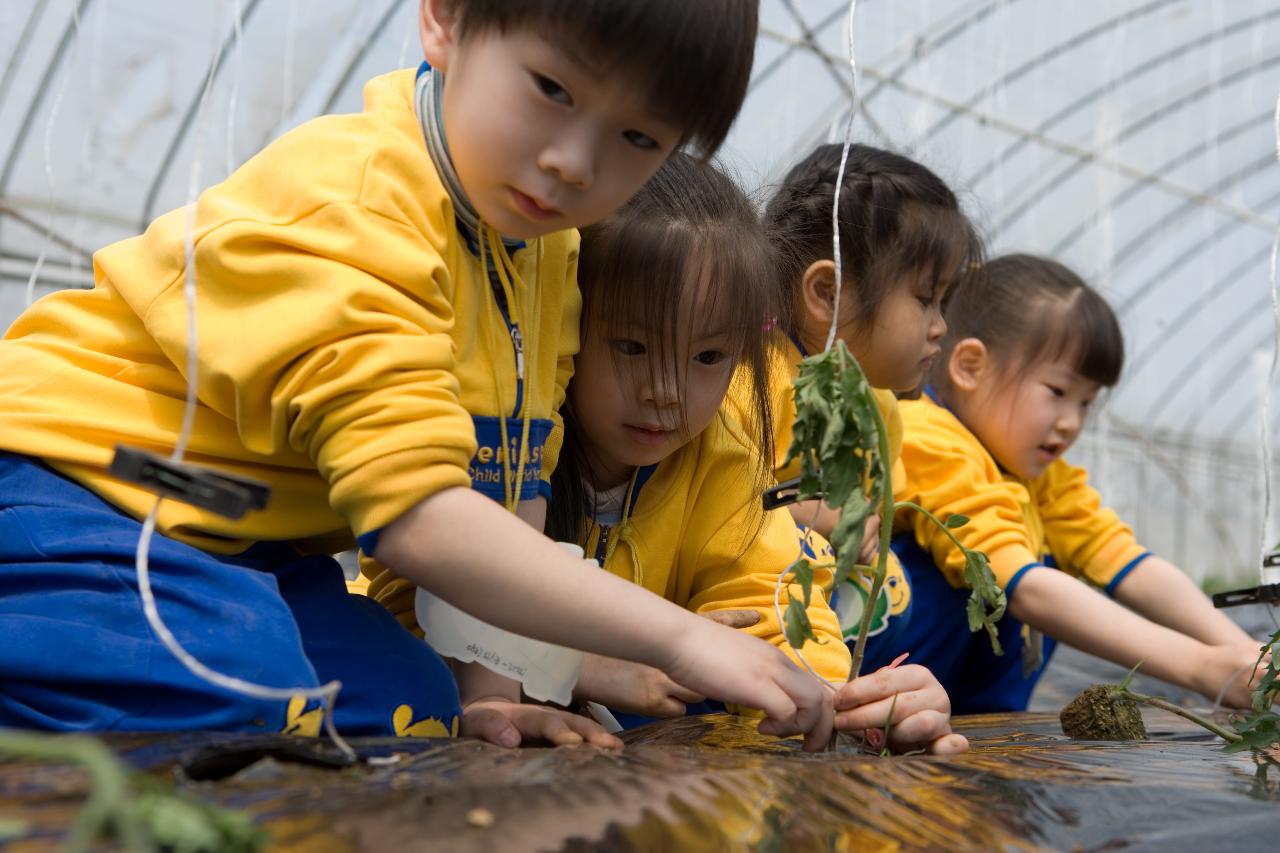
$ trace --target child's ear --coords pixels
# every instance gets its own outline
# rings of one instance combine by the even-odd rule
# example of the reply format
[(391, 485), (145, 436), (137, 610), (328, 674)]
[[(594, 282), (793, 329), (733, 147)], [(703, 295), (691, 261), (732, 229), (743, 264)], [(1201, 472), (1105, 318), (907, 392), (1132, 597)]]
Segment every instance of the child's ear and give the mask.
[(979, 339), (971, 337), (959, 341), (952, 350), (947, 365), (948, 373), (951, 384), (956, 389), (969, 392), (976, 390), (982, 378), (992, 367), (990, 356), (985, 344)]
[(835, 289), (835, 272), (834, 263), (829, 260), (819, 260), (812, 263), (803, 273), (800, 291), (800, 298), (804, 321), (798, 325), (801, 329), (815, 331), (820, 330), (824, 337), (831, 322), (834, 309)]
[(443, 71), (448, 71), (449, 58), (456, 43), (454, 36), (456, 17), (456, 13), (445, 0), (420, 0), (420, 12), (419, 16), (420, 34), (425, 59), (434, 68)]

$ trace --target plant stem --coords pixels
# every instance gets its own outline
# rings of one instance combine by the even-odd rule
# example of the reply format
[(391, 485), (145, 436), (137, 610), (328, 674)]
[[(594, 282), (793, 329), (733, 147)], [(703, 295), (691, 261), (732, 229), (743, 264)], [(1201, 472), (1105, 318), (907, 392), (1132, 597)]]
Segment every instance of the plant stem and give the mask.
[(889, 458), (890, 452), (886, 426), (877, 404), (871, 407), (877, 432), (879, 456), (878, 461), (881, 471), (881, 509), (879, 547), (871, 588), (863, 613), (854, 649), (848, 681), (852, 681), (859, 675), (865, 652), (865, 647), (876, 602), (885, 581), (895, 505), (893, 498), (893, 488)]
[(1138, 693), (1124, 686), (1123, 692), (1134, 700), (1170, 712), (1199, 725), (1230, 743), (1238, 742), (1242, 739), (1240, 735), (1217, 724), (1195, 713), (1160, 698)]
[(959, 540), (944, 523), (940, 520), (932, 513), (918, 504), (910, 501), (903, 501), (894, 503), (894, 511), (903, 508), (908, 508), (921, 513), (926, 516), (951, 539), (955, 546), (963, 552), (965, 548)]
[(81, 735), (49, 735), (36, 733), (0, 731), (0, 754), (51, 762), (67, 762), (81, 765), (90, 777), (90, 790), (86, 802), (73, 821), (65, 842), (67, 850), (86, 850), (102, 832), (112, 829), (117, 833), (117, 839), (128, 851), (148, 851), (156, 849), (145, 830), (130, 807), (131, 793), (126, 769), (110, 750), (99, 741)]

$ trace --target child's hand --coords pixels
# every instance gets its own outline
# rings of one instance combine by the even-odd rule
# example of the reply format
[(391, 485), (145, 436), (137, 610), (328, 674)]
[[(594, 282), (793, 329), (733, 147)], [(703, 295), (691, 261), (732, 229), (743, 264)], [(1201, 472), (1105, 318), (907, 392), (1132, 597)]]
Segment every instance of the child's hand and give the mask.
[(950, 702), (947, 693), (929, 669), (918, 665), (907, 665), (899, 668), (887, 667), (856, 679), (840, 688), (834, 696), (835, 724), (840, 731), (861, 731), (874, 728), (884, 728), (892, 705), (893, 713), (889, 735), (890, 745), (899, 751), (923, 748), (932, 754), (945, 755), (962, 753), (968, 751), (968, 740), (961, 735), (952, 733), (950, 725)]
[(679, 685), (660, 670), (646, 665), (585, 653), (581, 672), (573, 696), (580, 701), (593, 701), (612, 709), (639, 715), (664, 718), (684, 716), (686, 703), (701, 702), (704, 697)]
[(525, 742), (544, 741), (556, 746), (575, 745), (585, 742), (602, 748), (620, 749), (623, 743), (592, 720), (548, 706), (516, 703), (500, 697), (478, 699), (464, 708), (460, 731), (462, 736), (479, 738), (503, 747), (514, 748)]
[(1259, 662), (1261, 643), (1242, 643), (1229, 645), (1205, 646), (1204, 660), (1199, 670), (1195, 685), (1196, 689), (1211, 700), (1216, 700), (1222, 694), (1222, 705), (1239, 709), (1250, 709), (1252, 699), (1251, 692), (1265, 673), (1266, 661)]
[(805, 751), (824, 750), (831, 736), (833, 710), (827, 686), (797, 667), (777, 648), (746, 633), (727, 628), (706, 619), (699, 619), (673, 639), (674, 654), (664, 669), (672, 679), (711, 698), (764, 711), (765, 718), (758, 727), (762, 734), (784, 737), (803, 732)]
[(871, 566), (875, 564), (878, 554), (880, 534), (880, 515), (876, 513), (867, 518), (864, 524), (864, 536), (859, 550), (858, 561), (861, 565)]
[(699, 614), (705, 618), (722, 625), (737, 629), (752, 627), (760, 621), (760, 612), (753, 609), (734, 609), (729, 610), (704, 612)]

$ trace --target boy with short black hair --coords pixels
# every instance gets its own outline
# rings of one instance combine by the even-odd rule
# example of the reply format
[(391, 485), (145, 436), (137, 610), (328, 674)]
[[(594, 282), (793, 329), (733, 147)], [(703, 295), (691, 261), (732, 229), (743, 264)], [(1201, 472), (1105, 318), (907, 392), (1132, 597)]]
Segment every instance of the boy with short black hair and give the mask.
[[(336, 705), (338, 727), (352, 734), (457, 733), (462, 716), (454, 683), (442, 662), (371, 601), (347, 595), (336, 563), (320, 555), (358, 544), (397, 574), (499, 626), (533, 637), (658, 666), (693, 690), (767, 711), (766, 732), (806, 731), (813, 745), (825, 741), (832, 714), (822, 688), (760, 641), (694, 616), (606, 573), (591, 571), (472, 488), (484, 485), (540, 528), (540, 490), (558, 456), (560, 427), (555, 419), (577, 346), (576, 231), (625, 201), (682, 141), (709, 153), (720, 143), (745, 90), (756, 29), (754, 1), (422, 0), (420, 14), (424, 54), (436, 71), (394, 72), (368, 84), (364, 113), (316, 119), (283, 136), (194, 203), (157, 219), (143, 235), (105, 248), (95, 256), (96, 289), (47, 296), (17, 320), (0, 346), (0, 612), (10, 638), (0, 650), (0, 725), (57, 729), (317, 729), (315, 709), (236, 696), (193, 676), (157, 642), (141, 612), (133, 567), (140, 526), (155, 497), (105, 473), (117, 442), (168, 453), (178, 441), (188, 380), (197, 394), (187, 459), (271, 483), (274, 498), (266, 510), (234, 522), (172, 500), (161, 506), (149, 563), (161, 615), (183, 646), (217, 670), (278, 687), (308, 687), (338, 676), (347, 684)], [(484, 709), (532, 738), (564, 730), (564, 718), (538, 708), (490, 706)], [(198, 288), (198, 335), (188, 333), (183, 290), (190, 256)], [(188, 341), (194, 343), (196, 372), (187, 370)]]

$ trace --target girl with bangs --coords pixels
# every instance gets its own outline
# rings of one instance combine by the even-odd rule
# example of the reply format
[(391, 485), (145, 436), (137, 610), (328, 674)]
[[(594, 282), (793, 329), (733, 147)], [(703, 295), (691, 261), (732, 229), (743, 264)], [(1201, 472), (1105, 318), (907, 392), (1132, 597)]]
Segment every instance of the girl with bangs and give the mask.
[(945, 313), (949, 330), (923, 399), (903, 403), (905, 481), (896, 491), (897, 499), (913, 501), (943, 519), (955, 513), (970, 521), (953, 532), (967, 547), (985, 552), (1009, 603), (999, 629), (1004, 656), (994, 656), (985, 636), (970, 635), (964, 614), (963, 559), (951, 543), (919, 514), (903, 512), (898, 522), (909, 530), (892, 543), (908, 574), (918, 612), (902, 640), (947, 686), (957, 714), (1022, 710), (1057, 641), (1191, 689), (1236, 707), (1248, 707), (1259, 645), (1213, 606), (1181, 569), (1146, 550), (1088, 483), (1086, 472), (1061, 458), (1079, 436), (1097, 394), (1118, 382), (1123, 363), (1123, 342), (1118, 322), (1104, 299), (1067, 268), (1049, 259), (1009, 254), (967, 275)]
[[(752, 205), (732, 181), (710, 166), (676, 154), (619, 213), (583, 232), (579, 282), (583, 295), (583, 340), (564, 410), (566, 452), (555, 475), (547, 532), (556, 539), (577, 542), (606, 569), (694, 612), (743, 629), (783, 649), (828, 683), (844, 685), (852, 661), (821, 588), (830, 583), (830, 573), (819, 570), (807, 614), (820, 641), (806, 643), (798, 657), (786, 642), (778, 614), (796, 586), (777, 592), (779, 577), (801, 554), (793, 520), (785, 511), (764, 511), (760, 492), (772, 482), (771, 414), (766, 376), (770, 332), (765, 323), (772, 301), (768, 245)], [(588, 655), (575, 696), (643, 717), (672, 716), (705, 708), (701, 698), (652, 668)], [(893, 732), (895, 746), (964, 749), (964, 740), (950, 734), (945, 695), (934, 681), (934, 690), (903, 699)], [(885, 723), (885, 712), (845, 714), (835, 720), (846, 731)], [(732, 380), (748, 430), (722, 407)], [(856, 704), (839, 701), (842, 686), (836, 704), (853, 713)], [(643, 722), (623, 714), (624, 724)]]
[[(857, 359), (873, 391), (888, 433), (894, 485), (906, 479), (900, 457), (904, 433), (896, 395), (918, 389), (937, 354), (945, 328), (941, 307), (959, 271), (982, 258), (982, 243), (949, 186), (925, 166), (894, 152), (859, 144), (850, 146), (842, 180), (838, 181), (843, 146), (825, 143), (790, 169), (766, 207), (764, 218), (775, 273), (777, 326), (772, 338), (768, 381), (771, 421), (761, 421), (772, 437), (773, 474), (782, 483), (800, 475), (800, 460), (786, 461), (796, 410), (792, 386), (805, 355), (823, 350), (835, 316), (835, 333)], [(893, 714), (896, 733), (900, 716), (917, 707), (934, 707), (945, 722), (949, 707), (944, 689), (902, 636), (918, 607), (901, 564), (890, 553), (885, 584), (875, 601), (869, 601), (870, 579), (856, 572), (830, 594), (844, 641), (853, 645), (866, 608), (873, 608), (861, 677), (849, 683), (837, 699), (838, 722), (855, 729)], [(806, 555), (828, 564), (833, 558), (827, 539), (839, 520), (839, 513), (817, 500), (789, 506)], [(877, 554), (879, 516), (870, 517), (858, 563), (874, 564)], [(842, 271), (838, 285), (832, 251), (832, 211), (838, 186)], [(966, 749), (962, 736), (949, 734), (930, 743), (932, 753)], [(733, 409), (746, 422), (751, 422), (750, 409), (734, 390)], [(912, 662), (898, 668), (904, 651)]]
[[(728, 177), (690, 156), (676, 153), (618, 213), (583, 231), (578, 280), (583, 296), (582, 342), (563, 412), (566, 446), (553, 479), (547, 533), (555, 539), (579, 543), (602, 567), (692, 611), (747, 630), (790, 652), (773, 606), (778, 574), (799, 556), (793, 526), (786, 514), (764, 512), (759, 494), (770, 482), (761, 451), (720, 408), (736, 369), (741, 366), (757, 418), (769, 420), (763, 394), (765, 319), (768, 313), (767, 251), (752, 204)], [(621, 715), (676, 716), (703, 700), (652, 668), (588, 655), (576, 696), (605, 704)], [(808, 613), (822, 644), (807, 643), (803, 655), (824, 680), (844, 679), (850, 660), (829, 607), (820, 595), (814, 597)]]

